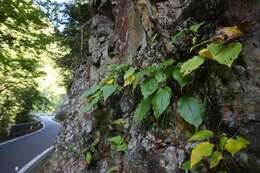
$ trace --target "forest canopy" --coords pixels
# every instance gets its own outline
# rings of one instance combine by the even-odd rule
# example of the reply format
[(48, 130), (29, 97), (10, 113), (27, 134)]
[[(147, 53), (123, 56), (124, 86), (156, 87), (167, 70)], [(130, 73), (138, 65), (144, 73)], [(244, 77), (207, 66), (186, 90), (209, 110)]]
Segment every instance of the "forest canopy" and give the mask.
[[(0, 127), (4, 127), (9, 123), (15, 120), (26, 121), (27, 115), (32, 111), (45, 111), (52, 110), (54, 101), (61, 100), (55, 96), (64, 92), (58, 90), (60, 79), (57, 79), (61, 70), (56, 67), (55, 61), (67, 54), (69, 50), (63, 43), (63, 39), (61, 35), (51, 22), (48, 17), (38, 5), (30, 0), (2, 0), (0, 3), (0, 82)], [(56, 79), (51, 75), (57, 74)]]

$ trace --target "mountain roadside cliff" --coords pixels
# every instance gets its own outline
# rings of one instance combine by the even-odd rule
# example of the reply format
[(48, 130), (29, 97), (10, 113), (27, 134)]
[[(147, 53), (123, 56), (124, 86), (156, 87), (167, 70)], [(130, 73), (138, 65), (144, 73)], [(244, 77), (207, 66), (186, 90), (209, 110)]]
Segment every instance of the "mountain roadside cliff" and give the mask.
[[(177, 101), (181, 92), (188, 96), (192, 95), (201, 99), (205, 106), (205, 118), (201, 129), (209, 129), (218, 135), (224, 133), (231, 137), (241, 135), (249, 141), (248, 147), (234, 157), (228, 156), (212, 171), (208, 166), (202, 167), (201, 172), (214, 172), (222, 170), (232, 173), (255, 173), (260, 171), (260, 85), (260, 0), (231, 0), (227, 1), (221, 0), (160, 0), (156, 1), (148, 0), (97, 0), (90, 2), (91, 18), (85, 26), (91, 31), (84, 53), (81, 57), (76, 69), (65, 110), (66, 116), (63, 123), (64, 127), (55, 146), (55, 154), (45, 168), (44, 172), (73, 173), (87, 172), (94, 173), (118, 172), (135, 173), (176, 173), (183, 172), (182, 165), (190, 156), (190, 146), (187, 142), (187, 136), (193, 133), (194, 129), (185, 123), (176, 109)], [(237, 26), (242, 33), (240, 37), (235, 39), (242, 43), (242, 52), (231, 68), (214, 62), (208, 61), (192, 74), (189, 85), (182, 90), (176, 89), (174, 84), (170, 84), (172, 89), (173, 97), (168, 110), (160, 121), (150, 118), (143, 121), (138, 121), (133, 118), (135, 109), (140, 101), (140, 91), (133, 92), (130, 87), (120, 91), (101, 103), (93, 110), (86, 113), (80, 113), (80, 109), (84, 106), (85, 100), (80, 98), (84, 91), (104, 78), (107, 74), (107, 65), (112, 64), (130, 64), (138, 68), (156, 65), (166, 59), (170, 59), (181, 62), (192, 56), (189, 50), (197, 40), (204, 41), (215, 37), (217, 29), (229, 26)], [(194, 24), (204, 22), (202, 27), (195, 34), (187, 32), (175, 40), (171, 39), (173, 36)], [(116, 151), (117, 145), (111, 145), (111, 137), (119, 136), (123, 138), (119, 145), (127, 143), (127, 148), (123, 151)], [(117, 83), (121, 84), (125, 76), (119, 76)], [(224, 38), (226, 43), (232, 42), (234, 38)], [(117, 121), (118, 119), (123, 120), (121, 124)]]

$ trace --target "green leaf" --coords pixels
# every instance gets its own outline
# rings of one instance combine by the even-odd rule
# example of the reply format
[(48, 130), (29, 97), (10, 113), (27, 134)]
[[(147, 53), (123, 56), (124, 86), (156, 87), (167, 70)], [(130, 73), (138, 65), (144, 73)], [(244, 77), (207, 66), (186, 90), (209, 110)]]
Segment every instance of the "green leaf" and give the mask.
[(110, 96), (117, 90), (118, 86), (119, 85), (113, 84), (115, 85), (104, 85), (102, 88), (103, 96), (105, 100)]
[(227, 142), (228, 138), (226, 136), (222, 136), (220, 139), (219, 144), (220, 149), (223, 150), (225, 146), (225, 145)]
[(86, 152), (85, 155), (85, 159), (88, 165), (91, 163), (92, 159), (92, 154), (90, 152)]
[(201, 130), (197, 132), (188, 140), (191, 141), (202, 141), (202, 140), (210, 138), (214, 136), (214, 133), (212, 131), (208, 130)]
[(112, 144), (117, 146), (122, 144), (124, 141), (123, 137), (119, 135), (120, 136), (117, 136), (109, 138), (109, 142), (112, 143)]
[(237, 137), (236, 139), (232, 138), (230, 138), (228, 139), (226, 145), (225, 143), (225, 148), (228, 152), (232, 154), (232, 156), (233, 156), (241, 150), (245, 148), (246, 148), (249, 143), (249, 141), (241, 137)]
[(134, 67), (131, 67), (125, 72), (124, 79), (125, 80), (130, 76), (134, 74), (136, 70)]
[(216, 56), (224, 46), (223, 43), (210, 43), (212, 44), (208, 45), (207, 50), (213, 55), (211, 56)]
[(110, 168), (109, 167), (108, 173), (118, 172), (119, 171), (119, 167), (118, 166), (114, 166)]
[(190, 26), (189, 30), (195, 33), (201, 28), (201, 26), (205, 24), (205, 22), (200, 22), (202, 23), (195, 24), (191, 26)]
[(149, 78), (145, 80), (141, 86), (142, 95), (144, 96), (144, 99), (146, 99), (157, 90), (158, 86), (158, 80), (157, 82), (156, 78)]
[(167, 75), (164, 73), (160, 71), (158, 71), (155, 75), (155, 77), (159, 84), (160, 83), (165, 82), (167, 79)]
[(205, 60), (203, 57), (199, 56), (194, 56), (193, 58), (189, 60), (182, 64), (180, 72), (184, 75), (182, 76), (187, 76), (185, 75), (189, 74), (203, 64)]
[(102, 99), (102, 95), (101, 92), (96, 93), (94, 96), (93, 94), (93, 99), (89, 102), (85, 104), (87, 105), (83, 107), (80, 111), (80, 113), (84, 113), (89, 111)]
[(178, 112), (179, 112), (181, 117), (187, 122), (192, 125), (196, 127), (196, 129), (200, 126), (203, 121), (203, 117), (204, 111), (202, 103), (196, 98), (194, 97), (181, 97), (178, 101), (177, 106)]
[(192, 149), (191, 155), (191, 159), (190, 157), (191, 163), (190, 167), (192, 168), (193, 166), (199, 162), (205, 157), (210, 156), (214, 147), (214, 145), (208, 142), (202, 142), (204, 143), (197, 144), (193, 150)]
[(190, 79), (190, 76), (183, 76), (180, 71), (180, 69), (174, 69), (172, 73), (173, 78), (176, 80), (181, 87), (182, 88), (186, 86)]
[(167, 59), (169, 60), (164, 60), (161, 64), (160, 62), (160, 67), (161, 69), (165, 69), (169, 66), (173, 64), (175, 61), (171, 59)]
[(169, 106), (172, 93), (170, 88), (169, 87), (165, 87), (163, 88), (159, 88), (153, 96), (152, 99), (152, 104), (154, 112), (155, 117), (157, 118), (161, 117), (160, 116), (167, 108)]
[(117, 146), (116, 147), (116, 151), (120, 152), (124, 152), (128, 149), (128, 145), (124, 143), (121, 144)]
[(223, 159), (223, 157), (222, 153), (218, 151), (214, 151), (209, 160), (210, 168), (214, 168), (214, 167), (218, 166), (219, 162)]
[(176, 41), (178, 39), (185, 36), (186, 35), (185, 31), (187, 30), (183, 30), (179, 32), (177, 34), (171, 38), (171, 42), (173, 45)]
[(135, 117), (139, 120), (141, 121), (141, 119), (142, 121), (150, 109), (151, 107), (151, 99), (148, 98), (146, 99), (143, 98), (139, 104), (135, 112)]
[(136, 77), (134, 73), (135, 73), (136, 69), (132, 67), (130, 67), (126, 72), (124, 76), (124, 82), (125, 80), (124, 87), (130, 85), (134, 84), (135, 83)]
[[(220, 50), (221, 45), (219, 44), (214, 44), (213, 42), (213, 45), (209, 45), (209, 50), (213, 56), (213, 59), (219, 63), (222, 64), (226, 65), (230, 68), (233, 63), (235, 59), (237, 59), (242, 49), (242, 47), (241, 43), (237, 42), (233, 42), (235, 43), (228, 43), (227, 45), (223, 45), (221, 49)], [(219, 49), (220, 49), (218, 53), (217, 50)]]
[(81, 97), (81, 99), (86, 98), (84, 97), (89, 97), (90, 96), (97, 92), (100, 88), (100, 86), (95, 84), (96, 85), (94, 85), (89, 89), (84, 92)]
[(183, 163), (181, 168), (184, 170), (189, 170), (190, 168), (190, 166), (191, 164), (189, 159), (188, 161), (186, 161)]

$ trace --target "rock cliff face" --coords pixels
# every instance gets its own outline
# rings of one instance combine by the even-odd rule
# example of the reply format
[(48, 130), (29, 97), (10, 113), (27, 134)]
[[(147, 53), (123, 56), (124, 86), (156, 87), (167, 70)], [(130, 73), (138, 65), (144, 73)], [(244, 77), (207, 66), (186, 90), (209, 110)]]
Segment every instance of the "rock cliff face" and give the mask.
[[(73, 83), (70, 90), (69, 97), (68, 115), (64, 122), (64, 128), (56, 144), (56, 155), (52, 160), (47, 172), (71, 173), (90, 172), (106, 173), (112, 167), (117, 166), (118, 172), (135, 173), (173, 173), (182, 172), (179, 168), (184, 160), (188, 158), (187, 146), (185, 146), (186, 134), (190, 129), (185, 124), (177, 115), (176, 108), (176, 103), (173, 103), (162, 125), (148, 126), (149, 122), (140, 123), (133, 120), (133, 112), (138, 102), (138, 94), (127, 91), (122, 91), (100, 105), (98, 109), (90, 113), (79, 114), (84, 101), (80, 99), (81, 94), (92, 85), (102, 79), (106, 73), (106, 66), (112, 63), (116, 64), (127, 63), (142, 67), (160, 62), (166, 58), (180, 59), (188, 56), (185, 50), (192, 45), (192, 37), (186, 36), (180, 39), (174, 45), (169, 40), (178, 31), (195, 21), (205, 21), (206, 24), (196, 37), (203, 39), (209, 38), (214, 32), (217, 27), (238, 25), (242, 23), (248, 23), (241, 39), (243, 50), (241, 55), (231, 69), (212, 63), (207, 64), (197, 72), (191, 85), (186, 92), (190, 92), (202, 98), (206, 105), (206, 115), (205, 126), (211, 130), (224, 132), (230, 135), (240, 134), (250, 140), (250, 145), (245, 153), (239, 154), (240, 159), (228, 160), (225, 166), (230, 173), (253, 173), (260, 172), (260, 71), (260, 0), (231, 0), (227, 1), (221, 0), (160, 0), (156, 1), (144, 0), (96, 0), (91, 3), (93, 15), (87, 27), (91, 28), (91, 35), (88, 42), (88, 49), (85, 49), (87, 57), (81, 57), (81, 63), (76, 70)], [(125, 136), (128, 143), (128, 149), (125, 153), (113, 151), (107, 139), (118, 134)], [(89, 147), (94, 141), (98, 141), (95, 147), (91, 164), (87, 165), (84, 155), (85, 149)], [(121, 130), (110, 122), (119, 118), (124, 118), (129, 121)], [(151, 39), (157, 32), (159, 39)]]

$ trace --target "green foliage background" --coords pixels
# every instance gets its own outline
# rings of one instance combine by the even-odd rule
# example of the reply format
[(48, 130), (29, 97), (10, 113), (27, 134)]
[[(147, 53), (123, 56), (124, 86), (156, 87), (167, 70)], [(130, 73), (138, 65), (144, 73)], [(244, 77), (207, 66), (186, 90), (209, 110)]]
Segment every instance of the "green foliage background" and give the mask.
[(45, 111), (52, 110), (56, 99), (61, 92), (55, 93), (55, 89), (49, 89), (52, 88), (59, 88), (57, 83), (58, 83), (60, 79), (50, 80), (53, 73), (59, 74), (60, 70), (58, 70), (54, 63), (56, 61), (61, 57), (68, 53), (68, 48), (64, 46), (63, 38), (61, 36), (49, 20), (46, 14), (30, 0), (2, 0), (0, 3), (0, 82), (0, 127), (4, 128), (7, 124), (16, 120), (24, 122), (29, 118), (25, 115), (28, 115), (30, 111)]

